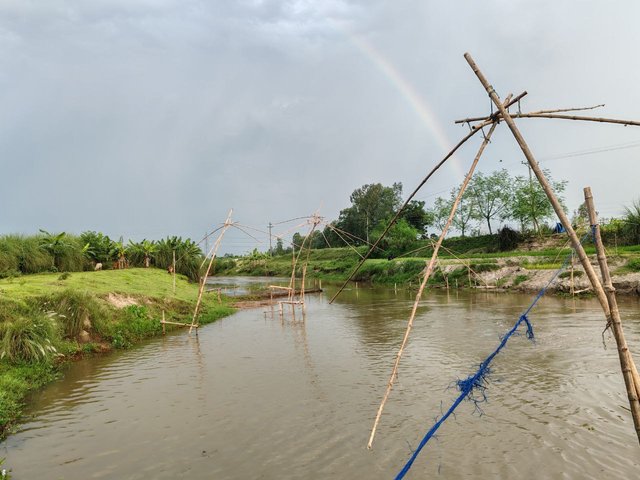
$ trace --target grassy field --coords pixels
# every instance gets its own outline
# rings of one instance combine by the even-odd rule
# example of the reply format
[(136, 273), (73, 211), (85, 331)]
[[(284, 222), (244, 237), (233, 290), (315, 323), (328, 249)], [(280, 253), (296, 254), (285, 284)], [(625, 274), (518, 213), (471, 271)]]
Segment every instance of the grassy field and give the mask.
[[(114, 348), (128, 348), (144, 339), (159, 335), (163, 332), (159, 321), (164, 310), (167, 320), (190, 322), (199, 286), (178, 275), (174, 295), (172, 277), (161, 269), (138, 269), (26, 275), (0, 280), (0, 436), (5, 435), (13, 422), (19, 417), (25, 396), (55, 378), (66, 361), (84, 355), (107, 351)], [(216, 296), (205, 294), (198, 321), (202, 325), (212, 322), (235, 311), (225, 298), (220, 305)]]

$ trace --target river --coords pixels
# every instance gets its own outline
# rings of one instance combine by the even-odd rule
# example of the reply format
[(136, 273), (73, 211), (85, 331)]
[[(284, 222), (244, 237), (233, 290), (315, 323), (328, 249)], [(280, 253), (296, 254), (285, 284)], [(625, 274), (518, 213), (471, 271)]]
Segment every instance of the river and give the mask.
[[(458, 393), (451, 383), (472, 373), (532, 300), (531, 295), (434, 291), (427, 294), (420, 307), (408, 347), (400, 365), (399, 378), (389, 400), (372, 450), (366, 450), (367, 439), (404, 331), (414, 294), (386, 288), (353, 288), (344, 292), (332, 306), (327, 299), (336, 290), (330, 286), (324, 294), (308, 296), (306, 318), (272, 315), (263, 308), (245, 310), (200, 329), (198, 337), (179, 332), (124, 351), (76, 362), (67, 369), (63, 378), (32, 397), (27, 420), (0, 447), (0, 454), (17, 479), (364, 479), (393, 478), (437, 416), (446, 410)], [(603, 316), (596, 301), (544, 297), (530, 316), (536, 336), (535, 344), (522, 335), (513, 337), (494, 361), (481, 416), (472, 403), (465, 401), (420, 454), (407, 478), (542, 478), (565, 479), (638, 478), (640, 459), (613, 338), (606, 336), (606, 350), (602, 342)], [(635, 298), (620, 299), (627, 340), (637, 353), (640, 349), (640, 302)]]

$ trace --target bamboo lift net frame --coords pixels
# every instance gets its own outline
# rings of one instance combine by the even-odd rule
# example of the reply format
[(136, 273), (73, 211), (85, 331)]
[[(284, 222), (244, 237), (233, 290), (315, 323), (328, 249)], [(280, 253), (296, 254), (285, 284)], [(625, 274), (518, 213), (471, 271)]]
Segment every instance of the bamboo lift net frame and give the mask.
[[(423, 179), (405, 201), (380, 236), (374, 243), (332, 298), (330, 304), (337, 298), (398, 219), (408, 204), (431, 177), (462, 145), (480, 131), (484, 138), (454, 202), (448, 219), (438, 240), (433, 247), (433, 254), (423, 270), (421, 283), (414, 302), (403, 339), (395, 360), (389, 380), (375, 419), (367, 446), (371, 448), (383, 410), (397, 376), (399, 364), (410, 335), (418, 306), (427, 283), (434, 270), (439, 249), (450, 226), (460, 200), (493, 133), (500, 122), (507, 124), (570, 239), (571, 244), (586, 273), (606, 318), (606, 329), (611, 328), (617, 345), (621, 369), (624, 380), (635, 430), (640, 443), (640, 377), (625, 339), (615, 296), (615, 289), (612, 284), (603, 247), (601, 241), (590, 188), (585, 187), (585, 198), (589, 211), (601, 272), (602, 282), (595, 272), (573, 227), (534, 156), (515, 123), (513, 118), (542, 118), (617, 124), (627, 126), (640, 126), (640, 121), (573, 115), (566, 113), (594, 109), (604, 105), (548, 110), (526, 113), (520, 112), (520, 100), (527, 95), (526, 91), (513, 98), (511, 94), (502, 101), (470, 55), (466, 53), (464, 57), (489, 96), (497, 110), (490, 115), (462, 119), (455, 122), (469, 124), (469, 131)], [(511, 114), (508, 108), (518, 103), (518, 113)], [(484, 132), (484, 127), (489, 127), (488, 133)]]

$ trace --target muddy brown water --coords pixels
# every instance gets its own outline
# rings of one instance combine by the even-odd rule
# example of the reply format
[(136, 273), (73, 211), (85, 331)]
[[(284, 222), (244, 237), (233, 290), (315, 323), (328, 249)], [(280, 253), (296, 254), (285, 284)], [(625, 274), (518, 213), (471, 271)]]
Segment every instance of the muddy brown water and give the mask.
[[(324, 294), (309, 297), (305, 321), (273, 318), (261, 309), (243, 311), (201, 329), (198, 338), (182, 332), (152, 341), (131, 350), (77, 362), (66, 371), (65, 376), (32, 398), (27, 420), (0, 447), (0, 457), (6, 457), (15, 479), (260, 479), (393, 478), (438, 415), (447, 408), (457, 393), (450, 383), (471, 374), (531, 301), (531, 295), (431, 291), (423, 302), (391, 396), (381, 422), (373, 450), (366, 450), (368, 435), (405, 327), (413, 294), (381, 288), (345, 291), (333, 305), (328, 304), (331, 287)], [(603, 317), (596, 301), (544, 298), (530, 315), (536, 335), (535, 345), (522, 336), (512, 338), (494, 362), (482, 416), (466, 401), (417, 459), (407, 478), (537, 478), (564, 479), (639, 478), (640, 455), (630, 416), (613, 339), (607, 337), (607, 350), (602, 344)], [(640, 304), (636, 298), (621, 299), (628, 342), (640, 350)]]

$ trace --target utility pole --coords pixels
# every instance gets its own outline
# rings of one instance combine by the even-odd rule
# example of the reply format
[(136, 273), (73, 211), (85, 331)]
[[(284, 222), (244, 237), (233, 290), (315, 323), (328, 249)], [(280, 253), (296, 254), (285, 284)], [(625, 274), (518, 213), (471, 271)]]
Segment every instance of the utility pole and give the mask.
[(269, 222), (268, 226), (269, 232), (269, 253), (271, 257), (273, 255), (272, 242), (272, 229), (273, 225), (272, 222)]

